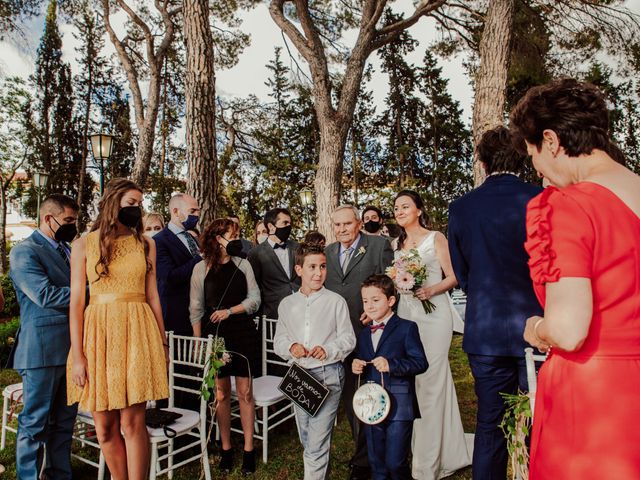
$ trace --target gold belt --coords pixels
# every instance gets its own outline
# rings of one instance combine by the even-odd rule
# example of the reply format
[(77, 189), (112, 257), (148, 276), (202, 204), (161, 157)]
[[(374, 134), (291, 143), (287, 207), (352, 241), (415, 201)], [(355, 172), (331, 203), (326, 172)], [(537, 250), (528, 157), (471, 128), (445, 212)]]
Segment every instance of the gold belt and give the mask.
[(146, 294), (130, 293), (113, 293), (111, 294), (99, 294), (91, 295), (89, 304), (92, 305), (104, 304), (119, 303), (139, 303), (146, 302)]

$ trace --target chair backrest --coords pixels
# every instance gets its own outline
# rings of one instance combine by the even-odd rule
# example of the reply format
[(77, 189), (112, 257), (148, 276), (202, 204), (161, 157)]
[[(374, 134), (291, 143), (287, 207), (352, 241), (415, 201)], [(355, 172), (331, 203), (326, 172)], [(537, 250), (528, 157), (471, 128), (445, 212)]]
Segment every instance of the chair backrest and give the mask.
[(274, 339), (278, 320), (267, 318), (265, 314), (262, 318), (262, 360), (261, 364), (262, 370), (262, 375), (267, 375), (267, 368), (268, 364), (275, 365), (279, 365), (287, 367), (289, 366), (286, 361), (285, 361), (274, 352)]
[(544, 362), (548, 356), (544, 355), (537, 355), (533, 353), (533, 348), (527, 347), (525, 350), (525, 356), (527, 375), (527, 379), (532, 416), (533, 419), (535, 404), (535, 396), (537, 389), (537, 372), (535, 362)]
[(454, 289), (451, 293), (451, 298), (454, 305), (466, 305), (467, 301), (467, 297), (465, 293), (460, 289)]
[[(212, 334), (205, 338), (175, 335), (172, 331), (167, 333), (170, 354), (169, 373), (169, 386), (170, 390), (169, 407), (174, 407), (174, 391), (186, 392), (197, 396), (201, 401), (201, 415), (205, 414), (207, 402), (201, 396), (201, 385), (209, 369), (209, 359), (212, 353), (213, 339)], [(175, 368), (181, 366), (185, 368)], [(178, 385), (175, 380), (179, 380)]]

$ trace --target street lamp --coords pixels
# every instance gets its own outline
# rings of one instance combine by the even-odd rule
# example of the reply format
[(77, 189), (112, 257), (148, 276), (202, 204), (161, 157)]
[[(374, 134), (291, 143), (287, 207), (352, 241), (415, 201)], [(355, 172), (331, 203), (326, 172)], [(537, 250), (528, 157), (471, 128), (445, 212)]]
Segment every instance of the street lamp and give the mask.
[(306, 187), (299, 191), (299, 196), (300, 202), (303, 207), (306, 217), (308, 228), (311, 228), (311, 222), (309, 218), (309, 208), (313, 202), (313, 191)]
[(104, 189), (104, 161), (109, 159), (112, 153), (114, 136), (109, 134), (97, 133), (89, 136), (91, 143), (93, 156), (98, 166), (100, 178), (100, 193), (102, 196)]
[(42, 172), (33, 172), (33, 185), (36, 191), (37, 195), (37, 224), (39, 228), (40, 222), (40, 206), (41, 196), (42, 190), (47, 186), (49, 174)]

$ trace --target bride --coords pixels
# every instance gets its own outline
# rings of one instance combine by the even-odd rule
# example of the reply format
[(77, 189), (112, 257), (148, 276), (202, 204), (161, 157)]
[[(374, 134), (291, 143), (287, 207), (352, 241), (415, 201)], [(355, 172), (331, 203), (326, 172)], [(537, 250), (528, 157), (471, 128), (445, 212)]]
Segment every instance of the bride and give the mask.
[[(427, 229), (427, 217), (421, 197), (414, 191), (404, 190), (398, 193), (394, 201), (394, 213), (397, 223), (402, 229), (401, 235), (394, 241), (395, 259), (406, 254), (413, 249), (417, 250), (428, 271), (428, 277), (424, 285), (415, 292), (401, 295), (398, 310), (399, 317), (417, 322), (429, 365), (427, 372), (416, 377), (416, 391), (421, 417), (414, 422), (412, 445), (413, 458), (412, 473), (417, 480), (435, 480), (450, 475), (457, 470), (471, 464), (471, 456), (466, 443), (458, 406), (456, 393), (448, 359), (454, 324), (461, 321), (454, 308), (447, 292), (457, 284), (451, 263), (447, 241), (443, 233)], [(425, 313), (421, 300), (430, 300), (436, 308), (429, 314)]]

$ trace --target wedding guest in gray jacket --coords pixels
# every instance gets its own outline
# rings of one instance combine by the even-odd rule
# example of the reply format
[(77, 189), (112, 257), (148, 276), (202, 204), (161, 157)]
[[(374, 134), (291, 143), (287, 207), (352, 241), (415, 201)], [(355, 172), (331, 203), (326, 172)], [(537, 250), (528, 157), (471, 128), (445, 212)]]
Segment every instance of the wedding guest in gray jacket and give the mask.
[(300, 288), (300, 278), (296, 273), (294, 267), (295, 252), (298, 245), (295, 241), (289, 239), (292, 227), (291, 214), (286, 208), (274, 208), (265, 213), (264, 223), (269, 235), (268, 239), (254, 247), (249, 253), (248, 257), (261, 293), (262, 313), (272, 319), (278, 318), (278, 307), (282, 299), (295, 292)]
[(37, 479), (41, 470), (44, 446), (46, 446), (47, 464), (44, 470), (44, 477), (54, 479), (71, 479), (70, 451), (73, 427), (77, 411), (77, 404), (67, 407), (66, 380), (66, 362), (70, 347), (69, 318), (70, 290), (70, 243), (77, 234), (76, 224), (79, 208), (74, 200), (64, 195), (54, 194), (45, 199), (40, 209), (40, 226), (29, 238), (12, 248), (10, 256), (10, 276), (15, 287), (17, 300), (20, 306), (21, 324), (9, 362), (9, 367), (18, 370), (23, 380), (23, 409), (18, 418), (18, 427), (16, 445), (16, 467), (18, 479)]
[[(347, 301), (351, 321), (356, 338), (363, 327), (365, 319), (361, 294), (361, 284), (372, 275), (385, 273), (385, 269), (393, 262), (393, 252), (389, 242), (385, 237), (368, 235), (360, 231), (362, 226), (358, 210), (352, 205), (342, 205), (335, 210), (332, 215), (333, 228), (337, 241), (327, 246), (325, 250), (327, 261), (327, 275), (325, 283), (326, 288), (339, 294)], [(356, 451), (350, 462), (352, 480), (369, 478), (370, 472), (366, 442), (363, 429), (360, 428), (360, 423), (353, 413), (352, 399), (357, 387), (357, 376), (351, 372), (351, 365), (354, 357), (352, 353), (345, 361), (345, 383), (343, 391), (344, 404), (356, 446)]]

